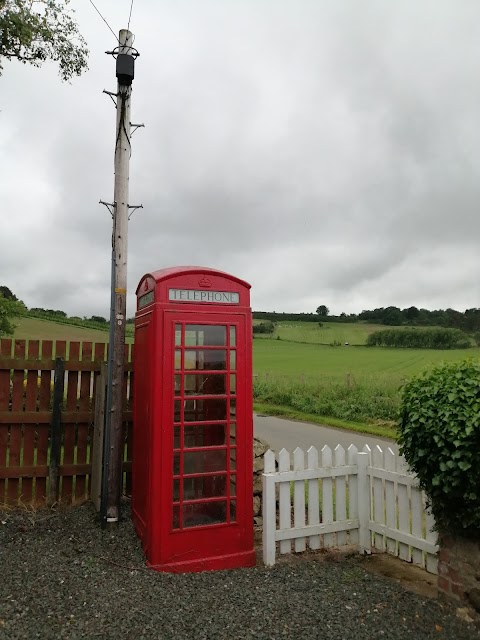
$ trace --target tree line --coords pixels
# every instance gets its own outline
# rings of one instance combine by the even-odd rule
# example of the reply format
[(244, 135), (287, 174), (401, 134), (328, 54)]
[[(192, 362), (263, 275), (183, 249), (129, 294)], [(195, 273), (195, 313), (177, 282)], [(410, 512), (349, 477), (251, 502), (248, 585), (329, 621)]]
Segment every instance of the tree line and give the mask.
[(328, 307), (321, 305), (315, 313), (296, 313), (262, 312), (254, 311), (252, 316), (256, 319), (266, 320), (274, 322), (291, 321), (316, 322), (342, 322), (349, 323), (364, 322), (374, 324), (381, 324), (389, 326), (437, 326), (447, 328), (455, 328), (470, 333), (480, 332), (480, 308), (470, 308), (462, 312), (451, 308), (434, 310), (429, 310), (413, 306), (403, 309), (393, 306), (377, 308), (372, 310), (364, 310), (357, 314), (350, 314), (330, 315)]

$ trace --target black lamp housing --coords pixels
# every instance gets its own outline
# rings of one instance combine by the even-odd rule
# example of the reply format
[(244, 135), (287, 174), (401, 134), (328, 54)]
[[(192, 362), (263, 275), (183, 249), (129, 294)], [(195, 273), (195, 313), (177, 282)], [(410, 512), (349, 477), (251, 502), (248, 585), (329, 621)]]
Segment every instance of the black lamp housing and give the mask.
[(134, 57), (128, 54), (118, 54), (116, 61), (116, 76), (120, 85), (125, 86), (130, 86), (134, 78)]

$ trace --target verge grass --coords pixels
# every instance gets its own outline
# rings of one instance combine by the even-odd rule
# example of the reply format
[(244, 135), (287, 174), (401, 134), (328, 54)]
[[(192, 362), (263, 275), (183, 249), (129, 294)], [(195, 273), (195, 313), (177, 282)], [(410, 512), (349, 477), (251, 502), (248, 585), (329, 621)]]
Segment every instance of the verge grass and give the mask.
[(269, 414), (280, 415), (296, 419), (302, 419), (321, 424), (328, 424), (355, 431), (366, 432), (383, 437), (396, 438), (395, 422), (398, 414), (400, 396), (397, 389), (386, 386), (378, 382), (369, 382), (348, 386), (337, 381), (297, 381), (259, 377), (254, 380), (254, 397), (257, 409)]

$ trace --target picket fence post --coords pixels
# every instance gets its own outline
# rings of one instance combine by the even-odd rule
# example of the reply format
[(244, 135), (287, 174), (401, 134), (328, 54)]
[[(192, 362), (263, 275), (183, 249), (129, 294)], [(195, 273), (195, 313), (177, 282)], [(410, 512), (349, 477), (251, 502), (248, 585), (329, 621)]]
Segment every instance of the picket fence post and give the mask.
[(266, 566), (273, 566), (275, 563), (276, 543), (275, 539), (276, 527), (276, 508), (275, 479), (274, 475), (275, 471), (275, 455), (273, 451), (269, 450), (264, 454), (264, 471), (262, 480), (263, 488), (263, 531), (262, 535), (263, 551), (263, 561)]
[(366, 452), (359, 452), (357, 458), (358, 472), (357, 477), (358, 499), (359, 535), (359, 552), (363, 554), (371, 554), (371, 539), (369, 523), (370, 519), (370, 483), (368, 473), (369, 454)]

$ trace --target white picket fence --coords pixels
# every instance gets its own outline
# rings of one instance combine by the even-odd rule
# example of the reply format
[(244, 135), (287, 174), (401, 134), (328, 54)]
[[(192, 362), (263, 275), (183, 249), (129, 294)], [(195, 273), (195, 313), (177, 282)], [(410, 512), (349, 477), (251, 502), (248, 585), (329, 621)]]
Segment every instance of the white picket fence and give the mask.
[(266, 565), (274, 565), (278, 546), (279, 554), (291, 553), (293, 540), (295, 553), (305, 551), (307, 544), (311, 550), (356, 545), (360, 553), (385, 552), (417, 565), (432, 573), (437, 573), (437, 534), (432, 531), (434, 519), (425, 506), (425, 497), (419, 486), (415, 476), (410, 473), (403, 457), (397, 456), (389, 447), (384, 451), (378, 446), (372, 450), (367, 446), (360, 452), (352, 444), (347, 451), (339, 445), (332, 451), (327, 445), (320, 451), (320, 461), (317, 449), (310, 447), (305, 458), (304, 450), (297, 448), (293, 453), (293, 469), (290, 453), (283, 448), (279, 453), (277, 470), (275, 455), (270, 449), (264, 456), (263, 493), (263, 558)]

